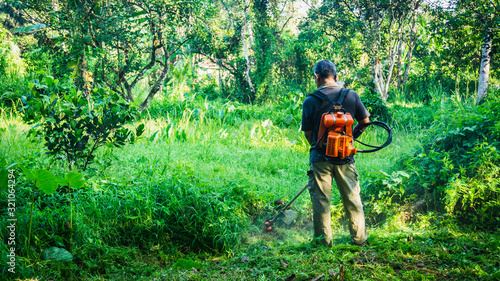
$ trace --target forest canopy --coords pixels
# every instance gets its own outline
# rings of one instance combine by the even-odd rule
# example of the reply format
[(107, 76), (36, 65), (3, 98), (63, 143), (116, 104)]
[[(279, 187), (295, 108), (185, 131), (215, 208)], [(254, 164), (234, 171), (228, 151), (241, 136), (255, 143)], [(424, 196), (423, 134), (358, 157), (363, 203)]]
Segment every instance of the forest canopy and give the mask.
[[(290, 88), (296, 88), (306, 92), (311, 90), (310, 71), (315, 62), (324, 57), (331, 58), (341, 71), (341, 80), (354, 89), (367, 89), (378, 93), (384, 102), (402, 91), (408, 92), (411, 99), (425, 99), (425, 93), (434, 88), (457, 89), (466, 93), (476, 93), (479, 102), (485, 94), (488, 83), (495, 85), (498, 38), (498, 4), (494, 1), (309, 1), (110, 1), (6, 1), (2, 6), (5, 27), (11, 30), (9, 34), (18, 37), (28, 36), (37, 41), (36, 48), (25, 40), (23, 48), (29, 48), (31, 54), (51, 54), (51, 70), (55, 76), (65, 75), (87, 95), (95, 87), (107, 87), (118, 93), (127, 101), (135, 101), (143, 111), (155, 97), (162, 94), (175, 76), (173, 66), (188, 60), (198, 69), (209, 67), (210, 71), (190, 74), (197, 79), (196, 91), (210, 92), (212, 81), (217, 80), (217, 92), (211, 95), (247, 102), (265, 101)], [(208, 73), (217, 78), (202, 79)]]

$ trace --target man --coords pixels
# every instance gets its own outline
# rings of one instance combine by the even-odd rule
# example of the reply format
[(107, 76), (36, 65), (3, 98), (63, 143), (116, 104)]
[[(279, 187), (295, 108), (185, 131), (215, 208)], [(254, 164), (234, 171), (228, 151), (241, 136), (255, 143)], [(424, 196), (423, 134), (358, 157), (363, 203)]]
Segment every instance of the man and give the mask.
[[(349, 221), (349, 226), (352, 243), (356, 245), (364, 245), (367, 238), (363, 208), (360, 196), (360, 189), (358, 177), (358, 173), (355, 168), (353, 155), (343, 159), (326, 157), (324, 147), (317, 146), (318, 132), (320, 121), (322, 114), (334, 106), (328, 101), (320, 98), (323, 93), (330, 101), (337, 102), (341, 94), (341, 87), (336, 83), (338, 79), (335, 65), (330, 60), (321, 60), (314, 66), (314, 75), (317, 88), (316, 92), (306, 97), (303, 104), (302, 124), (301, 129), (304, 133), (306, 138), (311, 146), (310, 153), (310, 168), (308, 172), (309, 180), (308, 186), (313, 206), (314, 236), (325, 246), (331, 245), (332, 240), (331, 227), (330, 206), (332, 183), (334, 178), (342, 199), (345, 211)], [(353, 134), (355, 138), (359, 137), (365, 127), (361, 124), (369, 123), (369, 113), (355, 91), (344, 89), (347, 93), (342, 102), (342, 106), (358, 123), (354, 129)], [(312, 95), (318, 92), (322, 94)]]

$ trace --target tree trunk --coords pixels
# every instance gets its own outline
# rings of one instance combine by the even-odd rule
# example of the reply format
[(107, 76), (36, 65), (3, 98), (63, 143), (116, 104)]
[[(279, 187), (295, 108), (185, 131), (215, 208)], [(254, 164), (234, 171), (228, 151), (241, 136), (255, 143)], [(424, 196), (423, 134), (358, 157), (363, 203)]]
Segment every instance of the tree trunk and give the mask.
[(491, 58), (490, 57), (492, 45), (493, 37), (493, 32), (491, 27), (486, 27), (483, 37), (482, 51), (481, 58), (481, 62), (479, 71), (479, 75), (478, 90), (476, 104), (478, 104), (482, 101), (485, 96), (487, 92), (489, 76), (490, 66), (490, 62)]
[(384, 86), (383, 101), (386, 102), (388, 98), (389, 85), (390, 85), (391, 80), (395, 64), (395, 59), (397, 54), (396, 51), (397, 45), (395, 45), (392, 51), (392, 53), (390, 53), (391, 59), (389, 67), (389, 72)]
[(242, 44), (243, 46), (244, 56), (246, 60), (246, 66), (245, 73), (249, 87), (253, 95), (255, 95), (255, 89), (253, 86), (250, 75), (250, 61), (248, 53), (248, 48), (244, 32), (248, 24), (247, 15), (247, 10), (250, 4), (249, 3), (247, 4), (246, 2), (244, 9), (244, 25), (242, 29), (241, 30)]
[(403, 80), (401, 86), (405, 86), (407, 82), (407, 79), (409, 74), (410, 66), (412, 58), (412, 53), (414, 48), (416, 36), (416, 28), (417, 14), (417, 10), (420, 4), (420, 1), (416, 1), (414, 6), (413, 15), (413, 19), (410, 36), (410, 41), (408, 45), (408, 50), (406, 58), (405, 67), (405, 71), (403, 76)]
[(402, 60), (401, 60), (403, 44), (402, 35), (403, 24), (401, 23), (398, 34), (398, 44), (397, 63), (397, 75), (396, 73), (397, 81), (397, 88), (399, 91), (402, 83), (401, 72)]
[(405, 72), (404, 73), (403, 77), (402, 86), (405, 86), (407, 82), (408, 77), (410, 68), (410, 64), (412, 59), (412, 52), (414, 47), (412, 43), (412, 45), (408, 47), (410, 48), (409, 49), (406, 58)]
[(80, 73), (82, 81), (82, 92), (87, 100), (91, 99), (90, 98), (91, 85), (89, 83), (91, 79), (90, 75), (87, 70), (87, 63), (86, 58), (85, 51), (83, 51), (81, 56), (80, 63)]
[(388, 76), (384, 77), (382, 62), (374, 56), (373, 55), (372, 62), (373, 64), (372, 69), (372, 73), (377, 92), (380, 94), (382, 101), (386, 102), (388, 98), (388, 93), (391, 80), (395, 64), (395, 59), (397, 54), (396, 52), (397, 44), (393, 48), (391, 53), (389, 54), (390, 60), (388, 72)]
[(153, 86), (150, 91), (150, 92), (146, 98), (143, 102), (139, 107), (140, 111), (142, 111), (148, 108), (151, 102), (156, 94), (160, 89), (168, 74), (170, 67), (170, 59), (171, 55), (168, 55), (165, 62), (164, 67), (158, 79)]
[(381, 74), (381, 64), (379, 60), (374, 57), (372, 59), (372, 71), (373, 75), (374, 83), (376, 87), (376, 90), (380, 95), (383, 101), (385, 96), (383, 92), (384, 87), (383, 86), (384, 84), (383, 77)]

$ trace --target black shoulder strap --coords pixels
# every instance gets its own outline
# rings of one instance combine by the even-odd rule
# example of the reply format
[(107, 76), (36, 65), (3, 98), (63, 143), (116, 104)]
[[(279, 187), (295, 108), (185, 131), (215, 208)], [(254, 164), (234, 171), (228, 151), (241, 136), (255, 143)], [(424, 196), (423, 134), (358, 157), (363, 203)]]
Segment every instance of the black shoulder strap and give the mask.
[(326, 95), (319, 90), (316, 91), (310, 94), (310, 95), (315, 97), (323, 101), (326, 101), (333, 105), (341, 105), (346, 95), (349, 93), (350, 89), (342, 88), (341, 87), (339, 99), (335, 102), (332, 100)]
[(341, 105), (345, 97), (350, 91), (350, 89), (342, 88), (341, 91), (341, 93), (338, 100), (337, 99), (337, 104)]
[(318, 90), (314, 92), (310, 94), (310, 95), (319, 99), (323, 101), (326, 101), (333, 105), (335, 104), (328, 96), (321, 92), (321, 91)]

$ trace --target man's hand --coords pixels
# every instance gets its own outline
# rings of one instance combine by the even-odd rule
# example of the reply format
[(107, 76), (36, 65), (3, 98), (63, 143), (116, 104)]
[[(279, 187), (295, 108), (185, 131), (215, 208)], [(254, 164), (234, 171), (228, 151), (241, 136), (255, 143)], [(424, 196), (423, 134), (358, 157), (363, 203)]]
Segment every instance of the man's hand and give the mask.
[(358, 123), (353, 130), (353, 138), (356, 139), (361, 135), (366, 128), (366, 124), (370, 122), (369, 118), (368, 117), (362, 120), (359, 120)]

